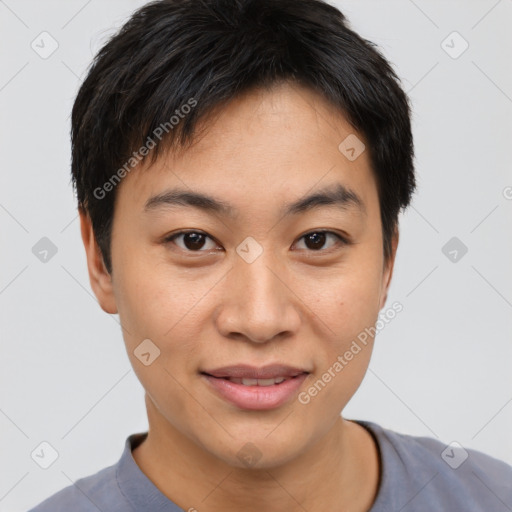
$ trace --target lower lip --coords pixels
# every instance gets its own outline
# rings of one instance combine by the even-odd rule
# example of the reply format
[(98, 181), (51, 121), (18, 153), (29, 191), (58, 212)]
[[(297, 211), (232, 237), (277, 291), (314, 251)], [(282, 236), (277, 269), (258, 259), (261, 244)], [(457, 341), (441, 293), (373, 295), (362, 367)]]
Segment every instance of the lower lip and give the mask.
[(268, 386), (246, 386), (242, 384), (235, 383), (225, 379), (213, 377), (205, 374), (201, 374), (217, 392), (225, 399), (241, 409), (256, 410), (262, 410), (273, 409), (278, 407), (289, 401), (291, 397), (295, 396), (308, 374), (304, 374), (286, 380), (281, 383)]

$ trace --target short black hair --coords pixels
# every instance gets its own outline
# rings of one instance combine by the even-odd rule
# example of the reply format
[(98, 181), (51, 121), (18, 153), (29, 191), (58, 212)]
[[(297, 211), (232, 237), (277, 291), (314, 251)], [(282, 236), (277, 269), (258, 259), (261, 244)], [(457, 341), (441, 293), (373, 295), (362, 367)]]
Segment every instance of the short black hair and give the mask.
[(391, 242), (400, 210), (406, 208), (416, 187), (409, 101), (393, 69), (374, 43), (361, 37), (350, 28), (344, 15), (335, 7), (321, 0), (161, 0), (145, 4), (108, 40), (95, 57), (73, 105), (71, 122), (72, 162), (72, 178), (80, 210), (88, 214), (108, 273), (112, 272), (110, 244), (117, 182), (149, 154), (153, 162), (163, 149), (185, 149), (197, 135), (197, 122), (241, 93), (254, 88), (269, 88), (281, 82), (290, 81), (305, 86), (322, 95), (364, 137), (378, 188), (385, 260), (391, 255)]

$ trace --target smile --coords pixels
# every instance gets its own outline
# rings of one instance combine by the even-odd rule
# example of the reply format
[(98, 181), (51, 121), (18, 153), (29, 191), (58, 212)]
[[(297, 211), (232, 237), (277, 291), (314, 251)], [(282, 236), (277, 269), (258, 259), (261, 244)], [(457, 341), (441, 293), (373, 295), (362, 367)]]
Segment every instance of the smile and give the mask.
[(269, 386), (281, 383), (288, 379), (285, 377), (280, 377), (265, 379), (238, 378), (232, 377), (225, 378), (226, 379), (237, 384), (241, 384), (245, 386)]
[(202, 378), (206, 381), (208, 388), (217, 396), (240, 409), (249, 410), (268, 410), (277, 408), (287, 403), (297, 395), (304, 381), (309, 375), (306, 371), (294, 376), (278, 376), (271, 378), (259, 379), (253, 378), (231, 377), (216, 377), (205, 373), (201, 373)]

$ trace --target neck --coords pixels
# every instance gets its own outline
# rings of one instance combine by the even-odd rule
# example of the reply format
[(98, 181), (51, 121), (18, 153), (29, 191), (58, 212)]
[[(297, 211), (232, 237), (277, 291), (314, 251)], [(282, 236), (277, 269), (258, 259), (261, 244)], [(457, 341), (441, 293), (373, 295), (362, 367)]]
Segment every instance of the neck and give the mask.
[(163, 494), (186, 511), (213, 512), (230, 510), (259, 511), (263, 508), (268, 512), (288, 511), (293, 512), (335, 510), (368, 511), (375, 499), (379, 478), (379, 465), (378, 450), (372, 437), (363, 427), (340, 417), (323, 438), (300, 455), (278, 466), (266, 469), (233, 467), (209, 453), (167, 422), (151, 404), (151, 400), (146, 400), (150, 427), (146, 440), (133, 450), (132, 454), (138, 466)]

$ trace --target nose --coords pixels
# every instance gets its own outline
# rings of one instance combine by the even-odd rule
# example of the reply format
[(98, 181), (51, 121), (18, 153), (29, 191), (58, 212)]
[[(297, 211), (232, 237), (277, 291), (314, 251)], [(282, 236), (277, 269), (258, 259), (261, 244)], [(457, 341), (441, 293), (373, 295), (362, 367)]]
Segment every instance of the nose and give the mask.
[(291, 336), (297, 332), (301, 323), (300, 300), (291, 286), (289, 272), (273, 258), (266, 255), (271, 251), (265, 251), (254, 261), (249, 263), (239, 256), (235, 258), (234, 266), (226, 277), (221, 305), (217, 308), (215, 320), (219, 331), (223, 336), (234, 339), (243, 339), (250, 342), (259, 344), (282, 338)]

